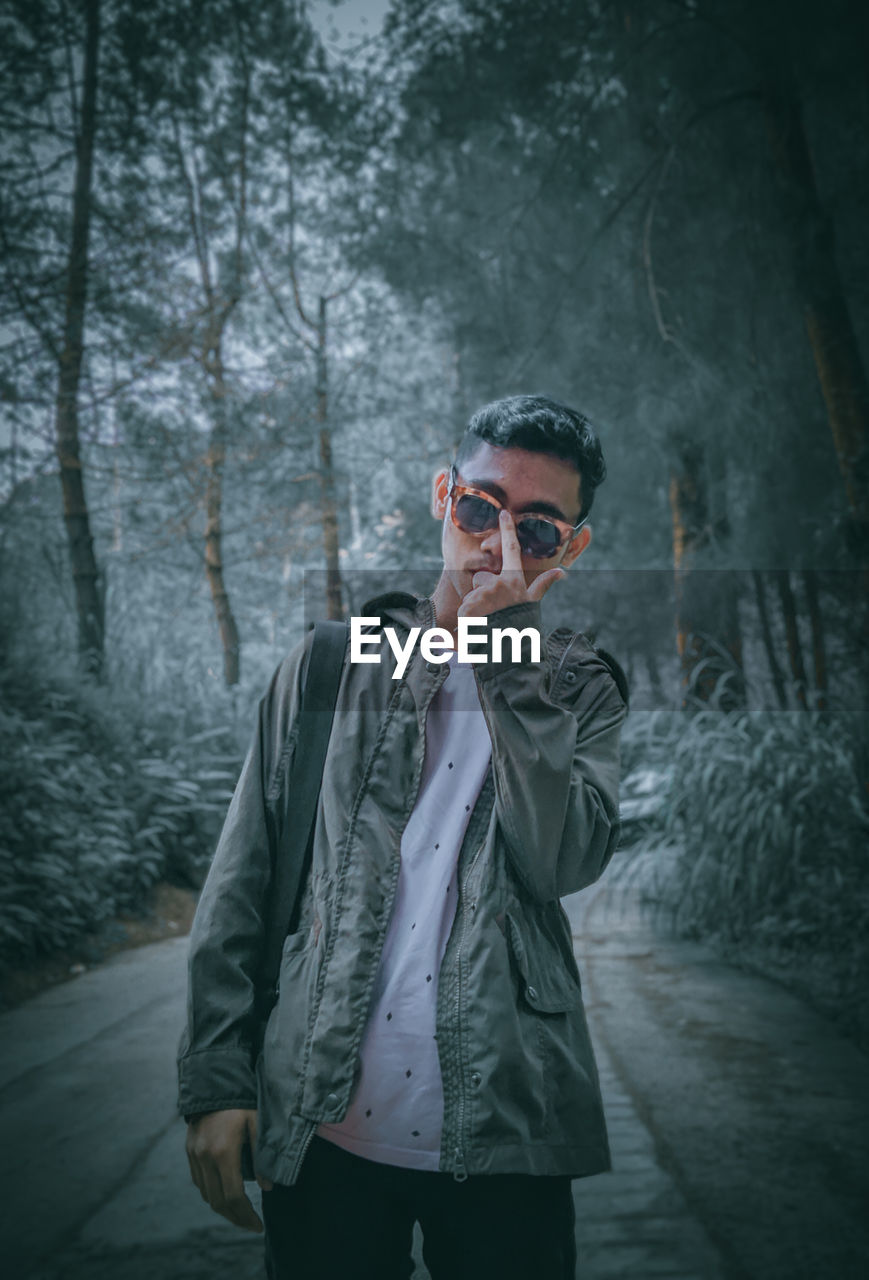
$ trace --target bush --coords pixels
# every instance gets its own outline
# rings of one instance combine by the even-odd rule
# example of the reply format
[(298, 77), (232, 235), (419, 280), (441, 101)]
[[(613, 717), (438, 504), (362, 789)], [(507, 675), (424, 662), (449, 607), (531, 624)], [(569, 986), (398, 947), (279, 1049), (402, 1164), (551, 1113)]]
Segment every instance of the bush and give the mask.
[(664, 831), (680, 843), (674, 888), (677, 923), (683, 932), (734, 941), (767, 937), (779, 943), (806, 943), (827, 948), (851, 947), (862, 935), (869, 899), (869, 805), (858, 765), (862, 754), (858, 725), (816, 713), (724, 713), (709, 711), (694, 715), (670, 744), (672, 769), (663, 808)]
[(0, 963), (3, 967), (70, 944), (118, 912), (141, 910), (153, 885), (161, 879), (198, 886), (207, 867), (239, 768), (240, 752), (231, 727), (207, 726), (178, 740), (176, 720), (106, 688), (37, 687), (31, 677), (16, 679), (8, 673), (0, 685), (0, 728), (6, 764), (0, 780)]
[(661, 711), (633, 716), (626, 726), (624, 803), (629, 819), (625, 843), (639, 842), (654, 876), (644, 885), (645, 899), (679, 934), (714, 944), (733, 962), (771, 976), (803, 995), (864, 1047), (869, 1047), (869, 937), (864, 926), (869, 910), (869, 820), (867, 724), (846, 714), (721, 712), (708, 710), (691, 714)]

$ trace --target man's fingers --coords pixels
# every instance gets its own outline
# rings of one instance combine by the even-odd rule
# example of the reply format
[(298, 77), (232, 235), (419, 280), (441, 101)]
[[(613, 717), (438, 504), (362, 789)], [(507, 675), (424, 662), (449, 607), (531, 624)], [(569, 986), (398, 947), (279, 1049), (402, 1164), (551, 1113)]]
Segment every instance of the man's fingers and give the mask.
[(467, 570), (458, 570), (456, 573), (456, 588), (461, 600), (473, 589), (473, 574)]
[[(216, 1160), (217, 1171), (220, 1179), (223, 1204), (217, 1211), (242, 1228), (257, 1232), (263, 1231), (263, 1225), (245, 1192), (242, 1173), (241, 1144), (224, 1148)], [(246, 1117), (243, 1131), (241, 1137), (250, 1142), (252, 1152), (256, 1139), (256, 1116), (254, 1112)]]
[(545, 572), (534, 579), (528, 589), (528, 596), (530, 600), (539, 601), (554, 583), (567, 575), (564, 569), (558, 567)]
[(228, 1198), (220, 1194), (213, 1200), (209, 1199), (210, 1207), (217, 1213), (224, 1217), (238, 1227), (258, 1233), (264, 1230), (263, 1224), (243, 1190), (240, 1195)]
[(201, 1181), (200, 1189), (205, 1200), (215, 1212), (222, 1213), (223, 1191), (218, 1171), (211, 1161), (206, 1159), (200, 1162)]
[(457, 617), (472, 617), (485, 616), (485, 609), (480, 607), (484, 605), (485, 595), (485, 589), (481, 588), (470, 591), (463, 599), (457, 611)]
[(221, 1206), (212, 1206), (222, 1215), (239, 1227), (253, 1232), (260, 1233), (264, 1230), (263, 1224), (246, 1194), (242, 1190), (239, 1195), (225, 1198)]
[(263, 1225), (245, 1192), (241, 1172), (240, 1161), (233, 1161), (228, 1152), (216, 1167), (220, 1189), (218, 1202), (211, 1201), (212, 1208), (240, 1227), (257, 1232), (263, 1231)]
[(199, 1191), (203, 1199), (206, 1199), (198, 1160), (188, 1146), (187, 1153), (188, 1162), (192, 1181)]
[(521, 551), (514, 522), (509, 511), (502, 508), (499, 517), (502, 551), (502, 569), (511, 570), (521, 570)]
[(199, 1191), (203, 1199), (207, 1201), (204, 1179), (200, 1163), (196, 1149), (192, 1126), (188, 1124), (185, 1146), (192, 1181)]

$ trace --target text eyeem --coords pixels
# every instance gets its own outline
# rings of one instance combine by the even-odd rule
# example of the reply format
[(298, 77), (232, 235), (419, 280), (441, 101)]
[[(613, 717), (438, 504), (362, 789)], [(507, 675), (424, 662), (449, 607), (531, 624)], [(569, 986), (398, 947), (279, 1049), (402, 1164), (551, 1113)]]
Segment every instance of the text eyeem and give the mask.
[[(403, 645), (395, 628), (388, 626), (363, 635), (363, 627), (379, 628), (380, 617), (356, 616), (350, 618), (350, 662), (380, 664), (383, 634), (397, 661), (391, 679), (402, 679), (417, 642), (424, 661), (438, 664), (447, 663), (455, 647), (459, 663), (501, 662), (504, 642), (510, 641), (512, 662), (521, 661), (523, 639), (528, 638), (530, 642), (530, 662), (541, 662), (541, 638), (538, 628), (489, 627), (487, 617), (459, 617), (456, 644), (449, 630), (437, 627), (424, 630), (418, 626), (411, 627)], [(375, 648), (377, 652), (365, 651)]]

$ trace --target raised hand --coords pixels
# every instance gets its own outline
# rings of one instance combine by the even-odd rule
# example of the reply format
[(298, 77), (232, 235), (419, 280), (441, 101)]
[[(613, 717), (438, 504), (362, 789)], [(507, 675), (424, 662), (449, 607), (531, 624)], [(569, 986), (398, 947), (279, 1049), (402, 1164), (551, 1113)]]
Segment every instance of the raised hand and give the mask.
[(498, 574), (483, 570), (474, 573), (471, 579), (471, 589), (464, 595), (457, 611), (458, 616), (479, 617), (486, 616), (511, 605), (539, 601), (555, 582), (566, 576), (566, 571), (560, 567), (555, 567), (538, 575), (528, 585), (522, 566), (521, 551), (514, 522), (509, 510), (501, 509), (499, 519), (502, 552), (501, 570)]

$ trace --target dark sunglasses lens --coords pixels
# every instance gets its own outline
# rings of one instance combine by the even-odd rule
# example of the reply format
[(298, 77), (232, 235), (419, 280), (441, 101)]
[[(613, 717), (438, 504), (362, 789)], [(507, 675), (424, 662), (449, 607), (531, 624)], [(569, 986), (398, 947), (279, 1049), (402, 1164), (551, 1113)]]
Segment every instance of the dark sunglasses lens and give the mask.
[(561, 534), (557, 526), (543, 519), (532, 518), (520, 520), (517, 530), (520, 546), (525, 553), (535, 558), (549, 558), (557, 552), (561, 543)]
[(498, 522), (498, 510), (493, 504), (478, 496), (465, 494), (458, 498), (455, 509), (456, 518), (461, 528), (467, 533), (480, 533), (495, 527)]

